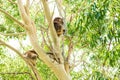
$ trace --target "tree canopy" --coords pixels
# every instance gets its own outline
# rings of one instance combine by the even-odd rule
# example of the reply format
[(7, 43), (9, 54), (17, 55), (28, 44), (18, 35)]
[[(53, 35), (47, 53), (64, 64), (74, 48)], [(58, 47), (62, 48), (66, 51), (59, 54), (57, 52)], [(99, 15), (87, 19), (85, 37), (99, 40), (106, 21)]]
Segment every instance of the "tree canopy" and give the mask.
[[(0, 0), (0, 80), (58, 80), (114, 80), (120, 80), (120, 4), (120, 0)], [(57, 36), (54, 27), (53, 20), (55, 17), (59, 17), (63, 18), (64, 26), (66, 30), (65, 34), (60, 37)], [(31, 49), (34, 49), (38, 54), (37, 64), (35, 67), (29, 64), (29, 61), (22, 56), (22, 54)], [(53, 61), (49, 55), (45, 53), (50, 51), (52, 51), (57, 55), (57, 59), (61, 62)], [(64, 51), (64, 58), (62, 54), (63, 49)]]

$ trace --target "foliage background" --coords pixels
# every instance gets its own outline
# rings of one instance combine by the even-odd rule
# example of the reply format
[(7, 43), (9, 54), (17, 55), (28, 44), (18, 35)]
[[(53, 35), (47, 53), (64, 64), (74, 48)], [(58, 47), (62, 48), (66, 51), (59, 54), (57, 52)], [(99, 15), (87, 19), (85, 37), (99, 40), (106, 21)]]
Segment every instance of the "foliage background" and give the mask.
[[(71, 67), (76, 66), (71, 71), (71, 75), (73, 80), (119, 80), (120, 78), (120, 5), (120, 1), (118, 0), (63, 0), (63, 4), (65, 8), (67, 25), (67, 32), (65, 35), (65, 43), (64, 41), (66, 55), (69, 43), (72, 42), (74, 50), (73, 51), (71, 62)], [(0, 79), (11, 80), (28, 80), (32, 79), (30, 74), (32, 74), (30, 70), (19, 56), (14, 53), (4, 46), (0, 45)], [(29, 42), (27, 44), (28, 39), (26, 35), (24, 30), (20, 27), (12, 20), (7, 16), (1, 13), (0, 14), (0, 39), (1, 39), (9, 43), (13, 42), (12, 43), (11, 45), (12, 45), (23, 53), (27, 50), (32, 48)], [(46, 23), (43, 11), (39, 6), (39, 5), (37, 0), (32, 2), (32, 4), (30, 8), (31, 16), (32, 20), (34, 21), (38, 31), (37, 33), (38, 33), (40, 44), (42, 47), (42, 41), (41, 32), (40, 34), (41, 29), (40, 25), (44, 25), (45, 27), (43, 28), (46, 28), (45, 21)], [(0, 0), (0, 9), (7, 11), (10, 15), (14, 16), (17, 20), (21, 20), (18, 12), (18, 8), (17, 5), (12, 3), (8, 0)], [(53, 73), (49, 70), (49, 69), (42, 61), (38, 60), (38, 62), (37, 67), (40, 73), (43, 77), (43, 80), (57, 80)], [(5, 73), (13, 73), (15, 72), (24, 72), (21, 74), (2, 74)], [(13, 35), (17, 33), (20, 33), (17, 35)], [(18, 42), (14, 44), (14, 41)], [(28, 74), (24, 73), (26, 72), (30, 73)], [(46, 46), (44, 49), (47, 50)], [(11, 1), (16, 2), (16, 0)]]

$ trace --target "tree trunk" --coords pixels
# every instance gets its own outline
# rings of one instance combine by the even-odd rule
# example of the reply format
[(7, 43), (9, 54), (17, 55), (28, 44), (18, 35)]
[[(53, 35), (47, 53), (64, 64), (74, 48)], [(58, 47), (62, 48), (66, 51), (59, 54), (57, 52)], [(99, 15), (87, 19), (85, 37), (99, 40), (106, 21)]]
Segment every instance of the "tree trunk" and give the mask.
[[(56, 76), (57, 76), (58, 80), (71, 80), (71, 79), (70, 75), (67, 74), (64, 67), (64, 63), (62, 55), (60, 50), (60, 46), (58, 46), (60, 42), (57, 41), (59, 41), (57, 35), (53, 26), (53, 24), (50, 17), (50, 12), (47, 5), (45, 7), (45, 4), (47, 4), (46, 1), (47, 0), (42, 0), (42, 1), (44, 5), (45, 10), (46, 12), (45, 11), (46, 16), (47, 16), (48, 23), (50, 23), (49, 28), (50, 26), (50, 31), (54, 34), (51, 34), (52, 38), (53, 38), (53, 42), (55, 45), (55, 50), (57, 49), (59, 56), (58, 56), (62, 63), (59, 63), (55, 61), (54, 63), (51, 59), (40, 46), (39, 47), (38, 40), (36, 30), (35, 24), (34, 23), (30, 18), (28, 8), (29, 4), (28, 0), (27, 2), (28, 4), (24, 7), (21, 1), (22, 0), (18, 0), (18, 5), (19, 11), (24, 22), (25, 23), (23, 27), (25, 28), (28, 35), (31, 43), (34, 49), (37, 53), (39, 58), (53, 71)], [(49, 12), (46, 14), (47, 10)]]

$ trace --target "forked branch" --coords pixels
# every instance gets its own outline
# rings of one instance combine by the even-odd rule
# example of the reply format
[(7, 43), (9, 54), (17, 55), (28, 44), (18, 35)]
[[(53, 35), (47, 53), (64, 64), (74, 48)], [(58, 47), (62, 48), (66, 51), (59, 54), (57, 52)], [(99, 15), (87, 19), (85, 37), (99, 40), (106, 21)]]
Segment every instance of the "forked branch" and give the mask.
[(41, 78), (36, 68), (34, 68), (36, 67), (32, 65), (26, 60), (28, 59), (25, 59), (21, 53), (17, 50), (8, 44), (1, 40), (0, 39), (0, 43), (3, 45), (4, 45), (12, 50), (18, 54), (26, 63), (32, 70), (36, 79), (39, 80), (41, 80)]
[[(29, 11), (28, 13), (28, 8), (27, 7), (29, 6), (24, 7), (21, 0), (17, 0), (18, 5), (20, 14), (25, 24), (27, 25), (31, 23), (30, 17), (28, 15)], [(27, 30), (29, 28), (25, 26), (24, 26)], [(26, 10), (25, 11), (25, 9), (26, 9)], [(26, 12), (27, 12), (27, 13), (26, 14)]]
[(60, 63), (61, 63), (65, 62), (63, 61), (63, 57), (61, 53), (60, 45), (60, 41), (56, 33), (52, 20), (52, 16), (50, 12), (50, 10), (48, 6), (48, 4), (46, 0), (41, 0), (43, 5), (44, 12), (48, 23), (49, 25), (49, 30), (51, 34), (53, 45), (54, 43), (53, 49), (54, 47), (54, 52), (55, 52), (60, 61)]

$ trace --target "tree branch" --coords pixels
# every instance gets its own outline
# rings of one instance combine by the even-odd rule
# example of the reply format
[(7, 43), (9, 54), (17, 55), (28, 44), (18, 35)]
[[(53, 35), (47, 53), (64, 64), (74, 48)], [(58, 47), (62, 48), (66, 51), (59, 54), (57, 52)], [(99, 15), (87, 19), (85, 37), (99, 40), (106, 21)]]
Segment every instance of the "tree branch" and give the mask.
[(23, 27), (26, 26), (24, 24), (20, 22), (16, 19), (10, 15), (8, 14), (10, 13), (6, 12), (0, 8), (0, 12), (4, 13), (6, 15), (13, 20), (19, 25)]
[[(34, 22), (32, 22), (32, 19), (31, 21), (29, 15), (28, 17), (23, 6), (20, 0), (18, 0), (18, 4), (17, 2), (19, 10), (19, 11), (21, 14), (23, 20), (26, 25), (24, 28), (26, 28), (27, 33), (30, 39), (30, 41), (34, 49), (37, 53), (39, 58), (44, 61), (47, 66), (48, 64), (48, 68), (49, 67), (53, 70), (55, 74), (58, 78), (60, 80), (71, 80), (70, 76), (67, 75), (65, 69), (64, 68), (64, 64), (58, 64), (57, 62), (53, 62), (51, 59), (46, 53), (39, 45), (37, 36), (36, 29)], [(55, 28), (54, 30), (53, 24), (49, 15), (51, 14), (49, 13), (44, 13), (47, 15), (48, 14), (47, 18), (49, 19), (47, 19), (50, 25), (50, 29), (53, 29), (49, 31), (51, 31), (52, 32), (53, 31), (53, 35), (52, 35), (53, 39), (54, 41), (55, 39), (55, 42), (53, 42), (57, 44), (56, 46), (55, 44), (55, 48), (58, 47), (60, 48), (58, 44), (57, 42), (58, 38), (56, 33), (55, 32)], [(43, 0), (41, 1), (46, 3), (46, 0)], [(49, 6), (47, 4), (43, 6)], [(60, 51), (60, 49), (57, 50)], [(29, 19), (24, 19), (27, 18)], [(55, 37), (53, 36), (54, 35), (55, 35)], [(25, 16), (24, 14), (25, 12)]]
[[(33, 46), (33, 47), (38, 54), (41, 60), (42, 60), (48, 64), (51, 64), (52, 62), (48, 55), (46, 55), (45, 51), (39, 46), (38, 41), (36, 30), (36, 28), (34, 22), (32, 22), (29, 17), (30, 16), (27, 16), (23, 6), (21, 0), (16, 1), (18, 2), (18, 5), (19, 11), (21, 14), (21, 15), (25, 16), (23, 19), (24, 22), (27, 22), (26, 25), (27, 30), (26, 30), (30, 39), (30, 41)], [(29, 18), (29, 19), (25, 19), (25, 18)], [(24, 12), (25, 14), (26, 15), (23, 14)], [(29, 21), (26, 21), (27, 20)], [(28, 25), (28, 23), (29, 23), (29, 24)]]
[(17, 3), (12, 1), (13, 0), (7, 0), (11, 3), (17, 5)]
[(15, 33), (9, 33), (5, 34), (1, 32), (0, 31), (0, 35), (7, 36), (17, 36), (22, 35), (26, 35), (26, 33), (25, 32)]
[(65, 12), (61, 4), (62, 4), (62, 1), (60, 0), (55, 0), (57, 4), (58, 10), (61, 17), (64, 18), (65, 16)]
[(34, 79), (31, 73), (27, 72), (0, 72), (1, 75), (8, 74), (8, 75), (12, 74), (17, 75), (22, 74), (26, 74), (30, 76), (31, 80), (35, 80)]
[(27, 15), (30, 17), (29, 9), (30, 5), (30, 0), (26, 0), (26, 5), (24, 7)]
[(55, 45), (55, 47), (58, 47), (58, 38), (55, 30), (53, 24), (52, 20), (52, 16), (50, 15), (50, 11), (46, 0), (40, 0), (42, 1), (45, 14), (45, 15), (47, 19), (47, 21), (49, 25), (51, 36)]
[[(49, 42), (49, 44), (47, 42), (45, 38), (44, 33), (43, 32), (46, 32), (47, 35), (48, 35), (47, 30), (43, 30), (43, 29), (41, 29), (42, 40), (43, 39), (43, 41), (47, 47), (50, 49), (50, 52), (52, 50), (52, 46), (51, 46), (52, 44)], [(49, 41), (49, 40), (48, 41)]]
[[(18, 5), (19, 9), (19, 11), (23, 20), (26, 25), (30, 24), (31, 22), (31, 21), (27, 13), (26, 12), (26, 11), (23, 5), (21, 0), (17, 0)], [(26, 9), (28, 10), (28, 6), (26, 6)], [(25, 26), (26, 29), (30, 29), (29, 28)], [(28, 11), (27, 11), (27, 12), (28, 12)]]
[(47, 1), (45, 0), (41, 0), (43, 5), (43, 10), (44, 8), (45, 15), (47, 19), (47, 21), (49, 25), (49, 29), (53, 42), (54, 46), (52, 47), (54, 48), (53, 51), (54, 51), (53, 54), (55, 52), (60, 61), (60, 63), (64, 63), (63, 58), (60, 47), (60, 41), (56, 33), (55, 29), (53, 25), (52, 17), (50, 13), (50, 12)]
[(35, 76), (37, 80), (41, 80), (41, 78), (37, 70), (34, 66), (30, 64), (32, 62), (30, 62), (25, 58), (23, 56), (20, 52), (11, 46), (4, 42), (5, 41), (0, 40), (0, 44), (1, 43), (9, 48), (18, 54), (27, 64), (32, 70), (34, 74), (34, 76)]
[(65, 68), (67, 73), (69, 74), (70, 68), (70, 64), (69, 63), (71, 52), (72, 54), (73, 46), (71, 39), (70, 41), (68, 50), (68, 54), (67, 57), (65, 61)]
[[(40, 47), (38, 43), (38, 38), (37, 38), (36, 28), (34, 22), (31, 21), (30, 22), (28, 21), (28, 22), (26, 21), (27, 23), (26, 23), (26, 28), (28, 29), (26, 31), (27, 31), (28, 35), (29, 36), (31, 44), (32, 44), (35, 51), (36, 51), (40, 59), (44, 61), (50, 67), (52, 66), (53, 68), (56, 67), (54, 66), (56, 64), (52, 62), (51, 58), (45, 53), (45, 51)], [(22, 4), (21, 1), (18, 0), (18, 8), (22, 6), (23, 7), (23, 6)], [(20, 10), (20, 13), (22, 13), (22, 10)], [(27, 23), (29, 23), (28, 25)], [(26, 17), (27, 18), (27, 17)], [(27, 20), (27, 19), (26, 19)], [(25, 21), (25, 20), (24, 21)]]

